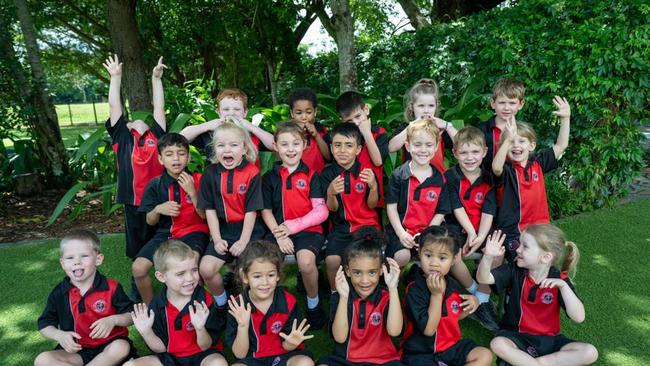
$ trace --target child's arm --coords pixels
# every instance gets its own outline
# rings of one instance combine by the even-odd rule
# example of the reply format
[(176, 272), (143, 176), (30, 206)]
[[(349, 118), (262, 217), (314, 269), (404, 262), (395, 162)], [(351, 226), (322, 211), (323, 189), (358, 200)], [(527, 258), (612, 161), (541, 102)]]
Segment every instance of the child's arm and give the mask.
[(399, 239), (401, 244), (406, 248), (409, 249), (413, 248), (416, 244), (415, 240), (412, 235), (409, 234), (403, 226), (400, 220), (398, 211), (397, 210), (397, 203), (391, 203), (386, 205), (386, 210), (389, 221), (392, 227)]
[(295, 350), (299, 346), (306, 340), (314, 337), (314, 335), (305, 335), (310, 326), (307, 323), (307, 319), (303, 319), (299, 326), (297, 323), (297, 319), (294, 318), (292, 325), (291, 332), (288, 334), (281, 332), (279, 334), (284, 340), (282, 343), (283, 348), (288, 352)]
[(505, 130), (503, 131), (504, 135), (502, 138), (503, 143), (499, 147), (498, 151), (494, 157), (492, 164), (492, 170), (495, 176), (499, 177), (502, 175), (505, 162), (506, 162), (507, 155), (511, 148), (513, 140), (516, 136), (516, 122), (513, 117), (506, 122)]
[(463, 303), (461, 303), (462, 311), (458, 319), (464, 319), (475, 311), (479, 307), (480, 303), (477, 297), (473, 295), (467, 294), (460, 294), (461, 298), (463, 299)]
[(71, 353), (75, 353), (81, 350), (83, 348), (74, 340), (82, 338), (78, 333), (70, 331), (63, 331), (51, 325), (44, 328), (40, 329), (40, 333), (45, 337), (52, 340), (56, 341), (66, 352)]
[(560, 291), (566, 312), (569, 318), (570, 318), (577, 323), (582, 323), (585, 318), (585, 311), (583, 303), (577, 296), (569, 284), (564, 279), (558, 278), (547, 278), (540, 283), (540, 288), (550, 288), (557, 287)]
[(430, 293), (429, 305), (427, 310), (428, 318), (425, 329), (423, 330), (423, 334), (430, 337), (434, 335), (438, 327), (442, 312), (442, 303), (446, 285), (444, 277), (439, 275), (429, 275), (426, 280)]
[(386, 258), (390, 268), (390, 273), (385, 265), (382, 265), (382, 268), (384, 279), (389, 290), (389, 296), (388, 315), (386, 319), (386, 328), (389, 335), (393, 337), (399, 336), (402, 330), (403, 324), (403, 316), (399, 296), (398, 289), (400, 270), (398, 263), (392, 258)]
[(122, 70), (122, 63), (120, 63), (116, 53), (113, 57), (109, 56), (106, 60), (103, 65), (111, 76), (108, 97), (110, 121), (111, 126), (115, 125), (123, 114), (120, 93)]
[(180, 204), (174, 201), (168, 201), (163, 203), (156, 206), (153, 210), (149, 211), (146, 215), (146, 220), (147, 224), (153, 226), (157, 224), (160, 219), (160, 215), (175, 217), (180, 214)]
[(344, 191), (344, 178), (338, 174), (329, 184), (327, 190), (327, 196), (326, 203), (329, 210), (334, 212), (338, 210), (339, 206), (337, 195)]
[(89, 335), (91, 338), (96, 339), (106, 338), (111, 332), (115, 326), (123, 327), (127, 327), (134, 323), (129, 313), (124, 313), (122, 314), (117, 314), (109, 316), (96, 320), (90, 327), (91, 331)]
[(570, 106), (567, 100), (563, 97), (555, 96), (553, 102), (557, 109), (553, 114), (559, 117), (561, 124), (560, 128), (555, 145), (553, 147), (555, 158), (559, 159), (566, 149), (568, 147), (570, 130), (570, 117), (571, 113)]
[(495, 283), (495, 279), (491, 272), (492, 265), (495, 258), (502, 256), (505, 252), (505, 248), (503, 245), (506, 235), (499, 230), (496, 230), (492, 235), (488, 236), (483, 252), (483, 256), (479, 264), (477, 271), (477, 281), (481, 284), (485, 284), (490, 285)]
[(246, 119), (240, 119), (239, 121), (242, 126), (251, 133), (255, 135), (264, 145), (269, 151), (275, 151), (273, 135), (259, 127), (254, 125)]
[(458, 130), (450, 123), (442, 119), (435, 117), (434, 116), (434, 121), (436, 125), (442, 133), (447, 133), (448, 137), (449, 135), (450, 140), (454, 140), (453, 139), (458, 132)]
[(477, 237), (477, 234), (464, 208), (464, 207), (453, 209), (453, 213), (456, 219), (467, 234), (467, 242), (470, 243)]
[(158, 64), (154, 68), (152, 74), (152, 88), (153, 110), (153, 116), (156, 123), (164, 130), (166, 130), (166, 116), (164, 102), (164, 93), (163, 86), (161, 78), (162, 78), (164, 68), (168, 67), (162, 63), (163, 57), (161, 56), (158, 61)]
[(376, 166), (381, 167), (383, 164), (383, 160), (378, 146), (372, 134), (371, 125), (371, 121), (367, 119), (358, 126), (361, 131), (363, 138), (368, 150), (369, 155), (373, 164)]
[(314, 138), (316, 142), (320, 152), (325, 160), (329, 161), (331, 159), (329, 146), (327, 143), (319, 133), (315, 125), (307, 123), (305, 124), (305, 128), (310, 135)]
[(360, 180), (365, 183), (366, 183), (368, 187), (368, 191), (366, 200), (368, 207), (372, 209), (376, 208), (379, 198), (379, 194), (377, 177), (371, 169), (366, 168), (361, 171), (360, 176)]
[(481, 216), (481, 220), (479, 226), (479, 230), (476, 238), (474, 243), (471, 245), (477, 249), (478, 249), (485, 240), (490, 230), (491, 230), (494, 217), (494, 215), (483, 212)]
[(401, 149), (404, 144), (405, 144), (407, 136), (407, 130), (405, 126), (404, 129), (390, 139), (388, 145), (388, 151), (391, 152), (395, 152)]
[(206, 132), (212, 131), (221, 123), (221, 119), (216, 119), (197, 125), (187, 126), (180, 131), (181, 136), (182, 135), (190, 142), (194, 141), (198, 136)]
[(336, 288), (339, 298), (333, 323), (332, 324), (332, 333), (334, 340), (338, 343), (344, 343), (348, 337), (349, 326), (348, 319), (348, 302), (350, 289), (344, 272), (342, 266), (340, 266), (337, 272), (335, 280), (336, 282)]
[(220, 227), (219, 220), (215, 209), (206, 209), (205, 212), (208, 225), (211, 237), (216, 251), (221, 254), (225, 254), (228, 250), (228, 242), (222, 239), (220, 233)]
[(229, 308), (228, 312), (237, 323), (237, 329), (235, 337), (231, 347), (233, 354), (237, 359), (245, 358), (248, 352), (250, 346), (249, 337), (249, 330), (251, 315), (251, 307), (250, 303), (245, 303), (241, 294), (238, 298), (231, 296), (228, 302)]
[(197, 184), (200, 184), (200, 182), (195, 182), (194, 177), (190, 174), (184, 171), (179, 175), (178, 182), (179, 184), (190, 198), (193, 204), (195, 211), (201, 218), (206, 219), (205, 210), (198, 207), (198, 197)]
[(255, 224), (257, 216), (257, 211), (250, 211), (245, 213), (243, 223), (242, 232), (239, 239), (234, 243), (229, 250), (232, 255), (237, 257), (241, 254), (250, 240)]
[(442, 214), (435, 214), (430, 223), (429, 222), (429, 226), (433, 226), (440, 225), (444, 220), (444, 215)]
[(146, 344), (154, 353), (159, 353), (166, 352), (166, 346), (158, 336), (153, 332), (154, 316), (155, 316), (153, 310), (149, 309), (145, 303), (135, 304), (131, 316), (134, 324), (139, 333), (140, 333)]
[(323, 222), (327, 219), (329, 212), (326, 204), (324, 198), (311, 198), (310, 200), (312, 208), (308, 213), (301, 217), (293, 219), (287, 220), (281, 224), (286, 227), (289, 234), (296, 234), (310, 227), (321, 224)]

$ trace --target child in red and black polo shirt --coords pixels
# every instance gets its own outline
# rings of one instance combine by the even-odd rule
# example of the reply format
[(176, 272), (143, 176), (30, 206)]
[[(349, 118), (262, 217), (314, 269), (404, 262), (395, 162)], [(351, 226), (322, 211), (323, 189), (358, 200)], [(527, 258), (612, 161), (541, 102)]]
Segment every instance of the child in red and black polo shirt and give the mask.
[[(397, 351), (391, 338), (399, 335), (402, 330), (403, 320), (401, 307), (399, 301), (398, 286), (400, 270), (396, 262), (389, 258), (385, 263), (382, 252), (385, 242), (383, 235), (374, 228), (365, 228), (357, 232), (359, 238), (354, 240), (345, 250), (343, 266), (339, 267), (336, 276), (336, 292), (332, 294), (330, 301), (330, 330), (335, 343), (334, 353), (319, 359), (318, 365), (342, 366), (363, 365), (402, 365)], [(382, 274), (387, 287), (379, 286)]]
[(297, 88), (290, 92), (288, 99), (288, 103), (292, 119), (303, 129), (308, 137), (307, 144), (303, 152), (302, 159), (307, 166), (318, 173), (321, 173), (325, 166), (326, 162), (331, 160), (328, 143), (324, 140), (328, 130), (321, 124), (316, 121), (317, 111), (317, 98), (315, 93), (309, 88)]
[(327, 239), (326, 260), (328, 278), (331, 290), (335, 288), (335, 280), (336, 273), (341, 263), (341, 257), (345, 248), (352, 239), (352, 233), (364, 226), (372, 226), (380, 230), (380, 221), (376, 208), (378, 204), (380, 182), (371, 168), (362, 168), (357, 158), (361, 152), (363, 142), (361, 133), (356, 125), (351, 123), (344, 123), (336, 126), (331, 132), (332, 139), (331, 148), (335, 162), (325, 168), (321, 176), (323, 188), (327, 187), (326, 191), (327, 195), (326, 200), (327, 207), (331, 211), (332, 227)]
[(499, 358), (512, 365), (586, 365), (596, 362), (599, 353), (593, 345), (572, 340), (560, 334), (560, 308), (564, 309), (568, 317), (579, 324), (585, 319), (585, 310), (583, 304), (576, 294), (569, 275), (575, 273), (580, 253), (575, 243), (566, 240), (564, 233), (558, 228), (550, 224), (529, 225), (521, 235), (521, 244), (516, 251), (516, 261), (492, 269), (495, 258), (502, 257), (506, 249), (503, 245), (507, 236), (498, 230), (487, 238), (484, 254), (478, 269), (477, 276), (480, 283), (492, 285), (498, 293), (505, 293), (505, 311), (501, 324), (502, 329), (491, 342), (490, 346)]
[(212, 366), (228, 366), (227, 362), (222, 353), (223, 347), (218, 338), (225, 326), (225, 307), (218, 308), (212, 296), (199, 284), (198, 254), (187, 245), (180, 241), (172, 239), (162, 243), (156, 251), (153, 258), (156, 271), (156, 278), (165, 285), (161, 291), (148, 306), (144, 303), (136, 304), (132, 313), (133, 323), (149, 348), (155, 354), (126, 362), (124, 366), (149, 366), (153, 365), (172, 366), (189, 366), (193, 365)]
[(231, 262), (240, 255), (250, 240), (264, 238), (264, 226), (257, 217), (257, 211), (263, 208), (261, 189), (261, 179), (258, 168), (253, 164), (256, 157), (256, 151), (246, 130), (227, 120), (219, 125), (214, 131), (212, 164), (206, 168), (201, 181), (198, 208), (205, 210), (212, 243), (208, 245), (200, 264), (201, 275), (209, 289), (215, 296), (218, 306), (225, 306), (227, 298), (219, 271), (224, 264)]
[(497, 218), (497, 227), (506, 233), (506, 257), (509, 261), (514, 259), (520, 233), (530, 224), (549, 223), (550, 221), (544, 178), (544, 174), (558, 167), (558, 161), (568, 146), (570, 126), (570, 107), (566, 99), (556, 96), (553, 101), (557, 109), (554, 114), (560, 118), (561, 125), (556, 142), (553, 147), (533, 155), (537, 142), (536, 134), (530, 125), (515, 121), (514, 115), (507, 121), (506, 128), (501, 137), (501, 145), (492, 164), (492, 170), (498, 182), (503, 188), (503, 196)]
[(132, 353), (133, 349), (128, 337), (128, 326), (132, 324), (129, 313), (132, 309), (132, 303), (118, 282), (97, 272), (97, 266), (101, 265), (104, 258), (101, 251), (99, 238), (93, 233), (86, 230), (71, 230), (60, 242), (60, 263), (67, 277), (53, 289), (48, 298), (46, 307), (38, 320), (38, 328), (44, 337), (57, 341), (56, 350), (40, 353), (33, 364), (40, 366), (47, 366), (55, 364), (84, 365), (89, 363), (105, 365), (119, 365)]
[(157, 140), (165, 133), (166, 125), (163, 89), (161, 78), (165, 67), (162, 63), (162, 56), (153, 71), (152, 77), (153, 97), (153, 112), (154, 122), (151, 128), (142, 120), (128, 122), (122, 108), (120, 93), (122, 70), (122, 65), (116, 55), (107, 59), (103, 65), (111, 76), (109, 91), (109, 109), (110, 117), (105, 126), (112, 140), (113, 148), (117, 159), (118, 183), (116, 202), (124, 204), (126, 240), (126, 255), (133, 260), (141, 248), (153, 235), (156, 229), (146, 224), (145, 213), (139, 213), (138, 209), (146, 187), (150, 180), (162, 173), (163, 167), (157, 157)]
[(279, 125), (275, 133), (275, 147), (282, 164), (275, 164), (273, 168), (263, 176), (262, 188), (264, 203), (263, 218), (271, 233), (267, 238), (278, 243), (280, 250), (285, 254), (295, 254), (307, 297), (307, 318), (313, 330), (317, 330), (325, 326), (325, 319), (318, 295), (318, 272), (317, 259), (324, 243), (323, 229), (321, 225), (327, 218), (328, 210), (326, 205), (319, 175), (301, 159), (306, 145), (306, 139), (303, 128), (292, 120)]
[(278, 286), (281, 279), (281, 267), (284, 257), (277, 245), (267, 241), (252, 241), (239, 257), (237, 272), (244, 287), (243, 294), (229, 299), (229, 314), (227, 323), (226, 340), (237, 360), (233, 365), (260, 366), (310, 366), (314, 365), (310, 352), (303, 350), (305, 340), (313, 338), (313, 335), (305, 335), (310, 326), (303, 320), (298, 323), (300, 317), (298, 304), (294, 296)]
[(148, 185), (138, 211), (146, 213), (147, 223), (152, 226), (157, 224), (157, 231), (155, 235), (140, 251), (132, 266), (133, 275), (144, 303), (149, 303), (153, 296), (153, 288), (148, 273), (152, 266), (154, 253), (161, 243), (169, 239), (177, 239), (189, 245), (200, 257), (203, 253), (209, 241), (209, 230), (205, 217), (205, 211), (197, 208), (198, 200), (198, 193), (201, 177), (201, 173), (190, 174), (185, 170), (190, 159), (189, 144), (183, 135), (175, 133), (170, 133), (163, 136), (158, 142), (159, 159), (165, 168), (162, 175), (153, 179)]
[(417, 268), (412, 282), (407, 285), (404, 302), (406, 325), (401, 345), (402, 359), (406, 365), (491, 365), (492, 355), (489, 349), (477, 346), (472, 340), (461, 339), (459, 321), (475, 311), (478, 306), (478, 300), (475, 296), (461, 293), (458, 285), (448, 275), (460, 250), (458, 243), (446, 228), (439, 226), (432, 226), (421, 233), (418, 239), (421, 268)]

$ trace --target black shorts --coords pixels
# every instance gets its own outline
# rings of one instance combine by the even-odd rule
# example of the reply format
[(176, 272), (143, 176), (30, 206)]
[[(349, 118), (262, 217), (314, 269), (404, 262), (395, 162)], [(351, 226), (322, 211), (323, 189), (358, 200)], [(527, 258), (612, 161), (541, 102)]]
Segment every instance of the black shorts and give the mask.
[[(401, 241), (392, 227), (386, 229), (386, 235), (388, 239), (388, 244), (384, 251), (385, 257), (394, 258), (395, 254), (399, 251), (403, 249), (409, 249), (402, 245)], [(414, 258), (417, 253), (417, 249), (415, 248), (410, 249), (411, 254), (411, 258)]]
[[(292, 241), (294, 245), (294, 253), (298, 254), (297, 253), (301, 250), (308, 250), (314, 253), (317, 258), (323, 247), (325, 239), (323, 235), (319, 233), (315, 232), (300, 232), (289, 236)], [(267, 233), (266, 237), (265, 239), (273, 243), (277, 243), (277, 241), (271, 233)]]
[(401, 366), (405, 365), (400, 361), (398, 360), (386, 361), (388, 362), (378, 364), (374, 363), (358, 363), (352, 362), (343, 357), (333, 354), (325, 356), (318, 360), (317, 365), (340, 366), (372, 366), (376, 365), (395, 366)]
[(352, 233), (348, 232), (336, 231), (338, 230), (331, 230), (327, 238), (327, 246), (325, 252), (327, 256), (338, 256), (343, 257), (344, 252), (346, 247), (353, 241), (353, 237)]
[[(209, 241), (209, 234), (202, 232), (192, 232), (176, 239), (188, 245), (194, 251), (202, 255)], [(152, 262), (155, 252), (161, 244), (169, 239), (169, 233), (157, 233), (138, 253), (137, 257), (145, 258)]]
[[(131, 358), (137, 358), (136, 348), (135, 347), (130, 339), (126, 337), (118, 337), (113, 339), (108, 342), (93, 348), (83, 348), (79, 351), (77, 353), (81, 358), (84, 365), (89, 363), (98, 355), (103, 352), (106, 347), (114, 341), (121, 339), (127, 341), (130, 346), (130, 350), (129, 355), (122, 360), (125, 361)], [(54, 350), (63, 350), (63, 347), (57, 345)]]
[(157, 354), (156, 355), (163, 366), (193, 366), (200, 365), (204, 358), (210, 355), (215, 354), (221, 354), (224, 358), (223, 353), (216, 349), (209, 349), (190, 356), (182, 357), (178, 357), (166, 352)]
[[(243, 227), (243, 222), (237, 223), (227, 223), (224, 221), (220, 220), (219, 225), (221, 238), (228, 242), (228, 249), (240, 238)], [(235, 258), (230, 252), (228, 252), (222, 255), (217, 252), (212, 241), (210, 241), (204, 253), (207, 256), (212, 256), (222, 260), (227, 263), (233, 262)], [(258, 218), (254, 226), (250, 241), (263, 239), (265, 237), (266, 229)]]
[(311, 352), (303, 350), (294, 350), (284, 354), (275, 356), (263, 357), (260, 358), (248, 357), (241, 359), (236, 360), (233, 364), (244, 364), (248, 366), (285, 366), (290, 358), (296, 356), (303, 355), (309, 357), (313, 359), (313, 356)]
[(514, 342), (518, 348), (535, 358), (557, 352), (566, 345), (575, 341), (560, 334), (553, 336), (534, 335), (505, 330), (497, 332), (496, 336), (504, 337)]
[(467, 339), (461, 339), (455, 344), (443, 352), (431, 353), (404, 354), (403, 359), (405, 365), (417, 366), (424, 365), (465, 365), (469, 354), (474, 348), (478, 347), (474, 341)]
[(146, 213), (138, 211), (138, 206), (126, 204), (124, 205), (125, 223), (126, 247), (126, 256), (132, 259), (135, 259), (138, 253), (150, 239), (154, 237), (156, 231), (156, 227), (147, 224), (146, 219)]

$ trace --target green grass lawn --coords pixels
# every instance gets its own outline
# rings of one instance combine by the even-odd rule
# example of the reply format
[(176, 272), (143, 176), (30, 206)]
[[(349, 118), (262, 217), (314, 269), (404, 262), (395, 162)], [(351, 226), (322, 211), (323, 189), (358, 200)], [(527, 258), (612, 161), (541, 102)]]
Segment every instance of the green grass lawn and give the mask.
[[(587, 317), (583, 324), (574, 324), (563, 318), (563, 333), (568, 337), (595, 344), (600, 353), (598, 365), (646, 365), (650, 364), (650, 300), (649, 286), (650, 272), (646, 264), (650, 255), (650, 234), (646, 231), (650, 226), (650, 200), (644, 200), (609, 209), (562, 220), (558, 223), (581, 250), (582, 256), (575, 282), (579, 295), (585, 303)], [(0, 274), (3, 278), (0, 284), (0, 351), (4, 365), (29, 365), (39, 351), (54, 348), (54, 343), (43, 338), (36, 330), (36, 321), (42, 310), (48, 294), (52, 287), (62, 279), (63, 274), (58, 263), (58, 250), (56, 240), (43, 243), (0, 248)], [(129, 261), (124, 259), (122, 235), (110, 235), (101, 238), (106, 259), (100, 270), (127, 285), (130, 272)], [(489, 344), (490, 334), (472, 321), (466, 319), (463, 323), (463, 335), (485, 345)], [(318, 357), (332, 349), (332, 342), (324, 330), (306, 344)], [(286, 269), (286, 286), (292, 290), (295, 286), (295, 265)], [(133, 328), (131, 334), (141, 354), (147, 349)]]

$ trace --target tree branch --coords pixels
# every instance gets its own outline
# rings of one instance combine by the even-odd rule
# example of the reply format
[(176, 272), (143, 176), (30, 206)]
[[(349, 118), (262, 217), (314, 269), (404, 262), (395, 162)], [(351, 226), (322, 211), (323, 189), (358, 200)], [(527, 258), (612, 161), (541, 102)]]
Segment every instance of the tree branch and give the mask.
[(101, 52), (106, 53), (109, 51), (109, 47), (104, 43), (95, 39), (90, 35), (84, 32), (79, 28), (71, 24), (58, 15), (54, 15), (55, 20), (56, 20), (63, 26), (75, 34), (81, 39), (94, 46)]
[(398, 0), (402, 8), (408, 17), (412, 26), (417, 30), (418, 30), (430, 25), (430, 23), (422, 14), (418, 6), (414, 0)]
[(69, 0), (62, 0), (65, 4), (79, 15), (89, 21), (93, 26), (95, 28), (108, 35), (109, 31), (107, 27), (98, 19), (93, 17), (86, 11), (80, 8), (73, 2)]

